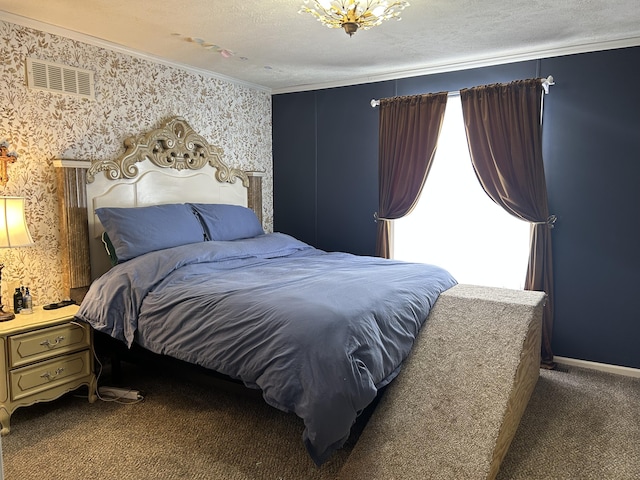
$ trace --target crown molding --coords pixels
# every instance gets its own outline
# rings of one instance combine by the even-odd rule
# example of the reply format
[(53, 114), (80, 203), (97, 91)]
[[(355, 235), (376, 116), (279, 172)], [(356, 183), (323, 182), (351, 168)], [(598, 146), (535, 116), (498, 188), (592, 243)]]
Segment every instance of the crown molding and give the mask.
[(0, 20), (49, 33), (103, 48), (153, 62), (159, 64), (180, 69), (192, 73), (257, 90), (271, 93), (271, 89), (261, 85), (255, 84), (212, 72), (208, 70), (198, 68), (167, 60), (160, 57), (135, 50), (121, 45), (68, 29), (0, 10)]
[(0, 10), (0, 20), (47, 32), (153, 62), (180, 69), (188, 72), (269, 93), (273, 95), (278, 94), (317, 90), (385, 81), (492, 66), (576, 54), (640, 46), (640, 37), (623, 38), (600, 42), (563, 45), (542, 49), (498, 54), (481, 58), (457, 60), (453, 62), (437, 63), (412, 70), (400, 70), (383, 74), (352, 78), (340, 81), (299, 85), (274, 89), (183, 64), (125, 47), (115, 43), (53, 25), (6, 12)]
[(317, 84), (310, 84), (271, 90), (273, 95), (348, 86), (414, 77), (418, 76), (443, 73), (505, 64), (526, 61), (607, 50), (640, 46), (640, 37), (632, 37), (601, 42), (588, 43), (560, 46), (550, 48), (511, 53), (475, 59), (460, 60), (448, 63), (437, 63), (417, 69), (397, 71), (379, 75), (369, 76), (340, 81)]

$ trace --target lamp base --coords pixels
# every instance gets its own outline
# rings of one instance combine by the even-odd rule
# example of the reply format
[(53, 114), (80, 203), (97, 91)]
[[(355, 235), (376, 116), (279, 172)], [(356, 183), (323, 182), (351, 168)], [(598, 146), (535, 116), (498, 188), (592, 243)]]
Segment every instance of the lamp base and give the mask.
[(4, 311), (0, 306), (0, 322), (8, 321), (13, 319), (15, 318), (15, 314), (11, 312), (4, 312)]

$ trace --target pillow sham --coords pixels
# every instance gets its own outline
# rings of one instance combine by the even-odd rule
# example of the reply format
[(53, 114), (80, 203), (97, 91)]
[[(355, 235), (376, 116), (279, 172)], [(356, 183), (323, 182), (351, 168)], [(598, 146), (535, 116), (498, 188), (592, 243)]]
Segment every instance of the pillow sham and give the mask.
[(227, 204), (209, 204), (193, 203), (190, 204), (203, 223), (206, 233), (211, 240), (223, 241), (250, 238), (264, 234), (262, 226), (255, 213), (250, 209), (243, 206)]
[(203, 242), (204, 238), (204, 231), (202, 226), (187, 204), (166, 204), (153, 206), (126, 208), (116, 207), (97, 208), (96, 212), (113, 246), (118, 263), (128, 260), (149, 252), (191, 243)]

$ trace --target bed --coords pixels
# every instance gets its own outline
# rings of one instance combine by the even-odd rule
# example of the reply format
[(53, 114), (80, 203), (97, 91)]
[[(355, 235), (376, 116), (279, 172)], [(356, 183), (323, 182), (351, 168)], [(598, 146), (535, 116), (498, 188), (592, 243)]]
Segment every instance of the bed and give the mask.
[[(316, 465), (321, 465), (345, 442), (358, 415), (398, 376), (441, 293), (454, 290), (457, 281), (439, 267), (319, 250), (288, 235), (263, 231), (259, 174), (231, 168), (223, 161), (221, 149), (211, 145), (178, 116), (149, 132), (125, 140), (126, 152), (115, 161), (86, 163), (60, 162), (61, 208), (66, 264), (70, 273), (66, 281), (71, 296), (80, 291), (81, 306), (77, 318), (128, 346), (138, 345), (147, 350), (213, 370), (261, 391), (266, 402), (280, 409), (294, 412), (304, 420), (303, 442)], [(528, 368), (525, 381), (513, 386), (514, 391), (528, 399), (538, 368)], [(501, 443), (509, 442), (514, 430), (511, 425)], [(71, 228), (85, 228), (84, 235), (70, 234)], [(524, 406), (519, 406), (514, 416), (516, 425)], [(527, 338), (535, 341), (536, 331), (527, 332)], [(537, 354), (529, 352), (527, 366)]]

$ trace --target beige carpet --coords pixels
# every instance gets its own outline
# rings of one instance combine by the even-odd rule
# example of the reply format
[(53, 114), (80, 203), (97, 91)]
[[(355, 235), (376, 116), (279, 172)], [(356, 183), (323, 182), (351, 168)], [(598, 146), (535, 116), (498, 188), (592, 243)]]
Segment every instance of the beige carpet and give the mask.
[[(134, 406), (100, 402), (91, 405), (82, 398), (67, 396), (53, 402), (18, 409), (12, 417), (12, 433), (2, 439), (6, 480), (85, 480), (90, 478), (150, 480), (197, 479), (335, 480), (353, 447), (350, 443), (319, 470), (308, 458), (301, 443), (302, 423), (294, 416), (285, 414), (267, 406), (258, 396), (242, 388), (199, 376), (187, 377), (173, 373), (142, 376), (135, 367), (125, 369), (130, 384), (147, 391), (145, 401)], [(557, 480), (564, 479), (597, 480), (640, 480), (640, 380), (572, 368), (568, 371), (543, 371), (498, 479)]]
[(307, 456), (301, 440), (303, 426), (297, 417), (283, 413), (269, 406), (254, 392), (210, 378), (193, 375), (186, 378), (174, 372), (153, 377), (140, 375), (129, 367), (126, 371), (129, 384), (147, 392), (144, 402), (133, 405), (100, 402), (91, 405), (84, 399), (69, 396), (53, 403), (36, 405), (16, 411), (12, 418), (12, 432), (3, 439), (6, 480), (56, 479), (83, 480), (90, 478), (138, 480), (209, 479), (331, 479), (349, 451), (345, 450), (320, 471)]
[(575, 368), (560, 367), (558, 371), (541, 371), (541, 375), (532, 399), (522, 420), (509, 452), (502, 465), (498, 480), (528, 480), (532, 479), (565, 480), (640, 480), (640, 379)]

